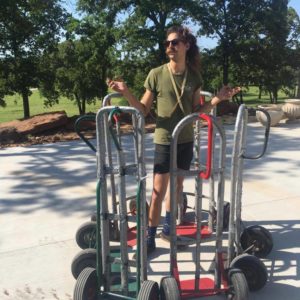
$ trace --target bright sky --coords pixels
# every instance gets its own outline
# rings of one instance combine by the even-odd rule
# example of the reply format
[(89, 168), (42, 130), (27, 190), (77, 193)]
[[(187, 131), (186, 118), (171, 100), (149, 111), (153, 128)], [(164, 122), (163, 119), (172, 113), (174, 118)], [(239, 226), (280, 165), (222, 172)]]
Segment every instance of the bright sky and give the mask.
[[(198, 39), (198, 43), (200, 46), (200, 48), (213, 48), (215, 47), (217, 43), (217, 39), (213, 39), (204, 37), (202, 37)], [(76, 4), (76, 0), (65, 0), (64, 3), (65, 3), (64, 6), (67, 10), (75, 15), (76, 15), (75, 8)], [(290, 0), (289, 2), (289, 6), (294, 8), (300, 17), (300, 0)]]

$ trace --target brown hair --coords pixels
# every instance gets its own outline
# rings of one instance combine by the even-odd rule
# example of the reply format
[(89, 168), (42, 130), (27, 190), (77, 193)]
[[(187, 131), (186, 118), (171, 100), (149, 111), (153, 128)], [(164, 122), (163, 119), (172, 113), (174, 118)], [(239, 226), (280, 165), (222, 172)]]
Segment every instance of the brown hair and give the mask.
[(190, 46), (186, 53), (187, 63), (190, 68), (197, 72), (200, 72), (200, 58), (199, 47), (198, 47), (196, 38), (190, 31), (187, 27), (181, 26), (171, 26), (167, 31), (166, 35), (168, 38), (168, 35), (172, 33), (176, 33), (178, 34), (180, 39), (185, 43), (189, 43)]

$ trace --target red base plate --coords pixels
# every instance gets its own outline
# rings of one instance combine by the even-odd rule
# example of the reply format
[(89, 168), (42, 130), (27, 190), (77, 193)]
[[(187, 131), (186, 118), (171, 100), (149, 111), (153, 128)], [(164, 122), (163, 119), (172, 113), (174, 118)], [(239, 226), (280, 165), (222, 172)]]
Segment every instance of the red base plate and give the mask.
[(202, 278), (198, 280), (198, 288), (200, 283), (200, 287), (198, 291), (194, 291), (195, 285), (195, 279), (187, 280), (180, 281), (180, 287), (182, 299), (183, 298), (200, 297), (205, 296), (209, 296), (219, 294), (220, 290), (214, 288), (214, 280), (210, 278)]
[[(184, 222), (180, 225), (176, 225), (176, 232), (178, 236), (183, 236), (191, 238), (196, 239), (196, 235), (197, 231), (196, 224), (192, 222)], [(129, 228), (127, 233), (128, 235), (127, 241), (129, 247), (134, 247), (136, 244), (136, 235), (137, 235), (136, 231), (136, 227), (132, 227), (134, 228)], [(210, 230), (208, 226), (201, 226), (201, 236), (203, 239), (208, 238), (212, 235), (212, 231)]]
[(134, 228), (129, 228), (127, 232), (127, 242), (129, 247), (134, 247), (137, 243), (137, 234), (136, 227), (132, 227)]
[[(189, 237), (195, 239), (197, 231), (196, 224), (192, 222), (184, 222), (180, 225), (177, 225), (176, 228), (176, 232), (178, 236), (182, 236)], [(201, 226), (201, 237), (205, 239), (211, 236), (212, 232), (209, 228), (208, 226)]]

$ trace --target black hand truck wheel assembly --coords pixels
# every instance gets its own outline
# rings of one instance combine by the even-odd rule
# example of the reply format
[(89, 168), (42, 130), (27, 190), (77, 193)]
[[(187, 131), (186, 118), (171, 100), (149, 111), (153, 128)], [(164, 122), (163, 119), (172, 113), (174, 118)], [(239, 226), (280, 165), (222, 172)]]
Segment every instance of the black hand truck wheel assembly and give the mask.
[(241, 246), (244, 251), (248, 253), (256, 256), (260, 258), (265, 258), (272, 251), (273, 245), (273, 241), (271, 233), (266, 229), (263, 227), (259, 225), (252, 225), (254, 226), (249, 226), (245, 228), (242, 232), (240, 239)]

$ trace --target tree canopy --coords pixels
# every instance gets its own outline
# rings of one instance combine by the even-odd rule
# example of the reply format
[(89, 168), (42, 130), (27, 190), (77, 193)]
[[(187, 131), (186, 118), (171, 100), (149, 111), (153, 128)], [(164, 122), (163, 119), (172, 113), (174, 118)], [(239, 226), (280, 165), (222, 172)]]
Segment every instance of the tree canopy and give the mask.
[(5, 105), (4, 96), (13, 93), (19, 93), (23, 96), (24, 118), (30, 115), (28, 99), (31, 87), (38, 87), (47, 99), (45, 103), (50, 105), (59, 101), (59, 96), (64, 95), (76, 103), (80, 114), (85, 113), (85, 104), (103, 98), (107, 91), (105, 82), (108, 77), (122, 77), (139, 97), (143, 92), (143, 82), (150, 69), (166, 61), (165, 50), (163, 46), (166, 29), (173, 24), (183, 24), (200, 30), (192, 32), (198, 36), (216, 37), (219, 44), (213, 49), (204, 49), (202, 56), (202, 72), (205, 84), (205, 88), (212, 91), (229, 82), (243, 86), (256, 85), (269, 92), (271, 101), (276, 102), (279, 88), (292, 88), (296, 83), (300, 84), (300, 49), (299, 45), (300, 29), (299, 15), (293, 9), (288, 7), (288, 0), (240, 0), (236, 1), (220, 0), (175, 0), (171, 1), (157, 0), (122, 0), (80, 0), (76, 2), (80, 18), (71, 17), (61, 6), (60, 1), (25, 0), (3, 0), (0, 5), (0, 105)]
[(60, 38), (61, 31), (66, 21), (67, 15), (57, 0), (51, 0), (47, 1), (39, 0), (2, 0), (0, 6), (0, 55), (2, 68), (0, 82), (2, 82), (0, 86), (0, 94), (15, 93), (19, 93), (23, 97), (24, 118), (30, 117), (29, 102), (28, 98), (31, 93), (30, 88), (38, 86), (39, 82), (39, 60), (44, 53), (53, 51)]

